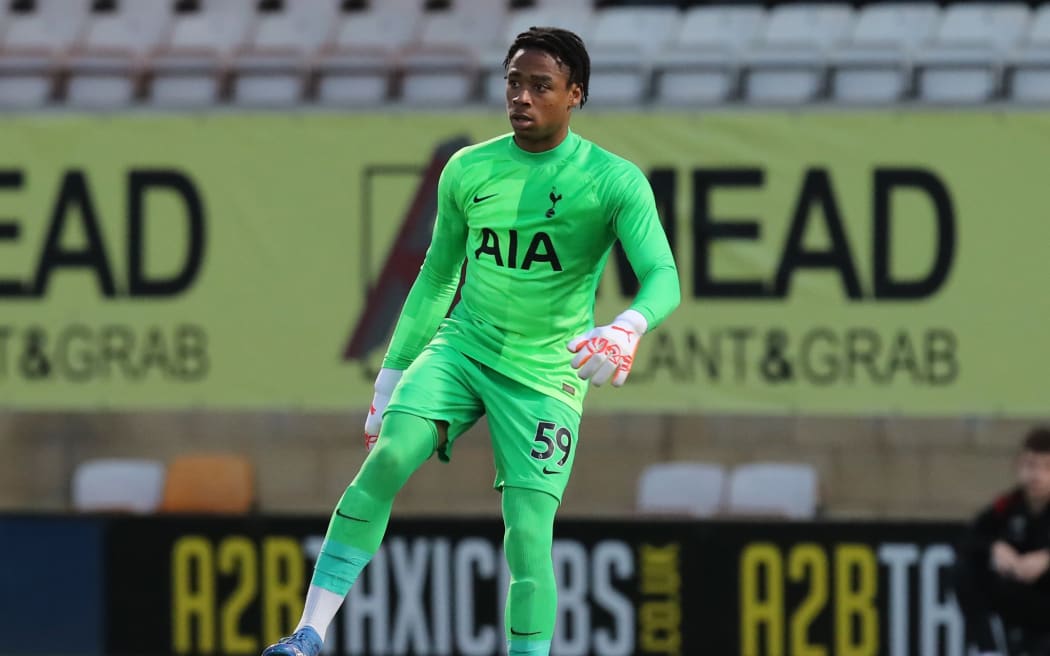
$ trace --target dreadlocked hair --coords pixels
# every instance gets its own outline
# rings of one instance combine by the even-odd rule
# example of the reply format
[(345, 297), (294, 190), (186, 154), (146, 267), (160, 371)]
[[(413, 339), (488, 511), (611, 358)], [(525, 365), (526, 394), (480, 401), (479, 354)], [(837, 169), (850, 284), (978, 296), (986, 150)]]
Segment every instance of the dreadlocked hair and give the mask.
[(568, 82), (579, 84), (581, 91), (580, 108), (584, 105), (588, 96), (590, 68), (590, 59), (583, 41), (577, 34), (564, 29), (553, 27), (530, 27), (528, 31), (518, 34), (508, 51), (503, 63), (504, 70), (508, 69), (511, 60), (520, 49), (532, 49), (544, 51), (554, 57), (558, 63), (567, 67), (569, 74)]

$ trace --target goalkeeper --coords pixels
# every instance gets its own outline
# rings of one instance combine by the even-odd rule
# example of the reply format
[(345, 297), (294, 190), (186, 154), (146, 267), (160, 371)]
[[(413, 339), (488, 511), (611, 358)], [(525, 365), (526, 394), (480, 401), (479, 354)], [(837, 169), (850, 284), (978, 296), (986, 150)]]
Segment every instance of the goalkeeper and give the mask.
[[(364, 428), (370, 453), (333, 512), (296, 633), (263, 651), (264, 655), (317, 656), (329, 626), (357, 577), (381, 544), (395, 496), (413, 472), (434, 454), (448, 462), (457, 439), (484, 414), (488, 417), (505, 528), (504, 547), (511, 578), (504, 621), (510, 656), (549, 655), (557, 607), (557, 592), (551, 557), (554, 519), (575, 460), (581, 411), (588, 384), (625, 384), (639, 340), (668, 316), (680, 301), (678, 275), (647, 179), (635, 165), (596, 146), (568, 129), (572, 111), (587, 100), (590, 63), (582, 40), (561, 28), (533, 28), (518, 35), (505, 58), (507, 111), (512, 133), (463, 149), (447, 162), (438, 185), (438, 213), (430, 248), (404, 306), (375, 385), (375, 395)], [(594, 327), (594, 297), (607, 257), (618, 238), (642, 286), (632, 304), (605, 326)], [(465, 257), (467, 267), (460, 301), (446, 319)]]

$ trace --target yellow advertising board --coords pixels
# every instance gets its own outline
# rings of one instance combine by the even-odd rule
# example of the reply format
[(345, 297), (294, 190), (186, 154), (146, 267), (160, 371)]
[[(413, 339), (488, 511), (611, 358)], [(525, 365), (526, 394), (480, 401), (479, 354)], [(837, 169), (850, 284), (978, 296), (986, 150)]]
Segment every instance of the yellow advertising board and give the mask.
[[(457, 147), (507, 130), (500, 114), (405, 114), (387, 116), (354, 114), (73, 117), (57, 116), (5, 118), (0, 129), (0, 405), (7, 408), (354, 408), (368, 404), (372, 380), (432, 221), (432, 182), (444, 158)], [(1050, 152), (1050, 113), (593, 114), (583, 111), (573, 125), (584, 136), (634, 161), (651, 177), (682, 276), (683, 306), (644, 341), (627, 388), (596, 390), (587, 401), (591, 410), (1046, 415), (1045, 372), (1050, 371), (1050, 301), (1045, 291), (1050, 232), (1046, 154)], [(598, 320), (608, 320), (628, 304), (633, 284), (623, 261), (612, 257), (598, 297)]]

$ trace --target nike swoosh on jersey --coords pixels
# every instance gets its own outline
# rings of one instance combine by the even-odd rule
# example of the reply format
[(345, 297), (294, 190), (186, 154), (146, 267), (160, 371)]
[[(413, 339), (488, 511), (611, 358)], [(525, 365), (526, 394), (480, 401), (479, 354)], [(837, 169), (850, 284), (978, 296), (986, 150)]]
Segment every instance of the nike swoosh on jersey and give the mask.
[(343, 513), (338, 509), (336, 509), (336, 514), (341, 517), (348, 520), (364, 523), (369, 523), (370, 520), (354, 517)]
[(491, 198), (498, 195), (498, 191), (497, 193), (479, 197), (476, 193), (473, 198), (473, 202), (476, 204)]
[(558, 474), (562, 473), (562, 472), (555, 470), (551, 470), (546, 467), (542, 469), (543, 473), (549, 475), (554, 474)]

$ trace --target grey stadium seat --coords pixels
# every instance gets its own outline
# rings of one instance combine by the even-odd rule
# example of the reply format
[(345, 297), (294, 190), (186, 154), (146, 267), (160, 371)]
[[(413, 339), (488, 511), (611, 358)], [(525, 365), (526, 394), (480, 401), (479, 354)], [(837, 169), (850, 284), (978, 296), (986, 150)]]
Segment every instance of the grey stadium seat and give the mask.
[(636, 508), (641, 515), (682, 515), (695, 518), (714, 517), (721, 513), (725, 503), (727, 475), (724, 466), (718, 463), (697, 461), (677, 461), (650, 464), (643, 471), (637, 483)]
[(772, 462), (753, 462), (738, 465), (729, 472), (727, 487), (726, 514), (732, 516), (764, 516), (800, 520), (813, 519), (817, 514), (820, 502), (819, 475), (814, 466), (804, 463)]
[(6, 13), (0, 16), (0, 103), (0, 107), (15, 109), (27, 109), (44, 106), (52, 100), (59, 63), (81, 31), (90, 9), (90, 0), (38, 0), (28, 11)]
[(760, 43), (744, 57), (748, 68), (744, 86), (745, 96), (750, 103), (801, 103), (815, 100), (823, 91), (826, 67), (830, 52), (846, 38), (853, 19), (852, 9), (846, 6), (819, 4), (798, 4), (794, 5), (779, 5), (771, 10)]
[(257, 20), (253, 35), (242, 52), (238, 52), (232, 63), (232, 102), (244, 106), (281, 107), (294, 106), (304, 101), (307, 93), (307, 76), (314, 55), (333, 38), (336, 18), (340, 10), (340, 0), (297, 0), (282, 6), (282, 11), (261, 14)]
[(615, 7), (605, 9), (597, 13), (588, 49), (591, 59), (591, 97), (596, 106), (637, 105), (649, 96), (649, 84), (654, 56), (668, 44), (673, 37), (681, 15), (677, 9), (672, 7)]
[(155, 106), (182, 107), (207, 107), (220, 102), (224, 77), (232, 54), (245, 46), (251, 34), (256, 18), (254, 0), (201, 0), (198, 10), (175, 16), (169, 39), (162, 44), (150, 62), (150, 82), (146, 102)]
[(1012, 100), (1025, 103), (1050, 103), (1050, 3), (1045, 3), (1038, 8), (1032, 18), (1027, 36), (1018, 51), (1011, 56), (1010, 60), (1013, 70), (1009, 85), (1009, 96)]
[(849, 41), (832, 54), (831, 96), (836, 102), (851, 103), (891, 103), (900, 101), (911, 91), (911, 60), (919, 50), (927, 45), (932, 38), (938, 23), (941, 10), (932, 2), (915, 3), (891, 2), (868, 5), (862, 8), (851, 32)]
[(378, 7), (343, 14), (340, 18), (332, 45), (321, 53), (316, 63), (317, 77), (317, 99), (319, 103), (336, 106), (375, 106), (387, 101), (390, 94), (391, 73), (397, 53), (417, 38), (422, 14), (421, 5), (415, 1), (404, 7), (394, 0)]
[(654, 95), (657, 103), (673, 106), (725, 102), (738, 93), (740, 57), (759, 37), (765, 21), (765, 10), (756, 6), (700, 6), (687, 10), (674, 38), (667, 48), (654, 57)]
[(101, 108), (120, 108), (136, 101), (146, 56), (157, 48), (166, 38), (173, 19), (173, 4), (168, 0), (134, 0), (134, 2), (118, 2), (113, 11), (93, 12), (88, 15), (84, 36), (72, 52), (68, 63), (69, 77), (66, 93), (66, 104), (80, 107)]
[(996, 97), (1000, 89), (1002, 65), (1009, 52), (1021, 39), (1028, 24), (1029, 8), (1020, 2), (953, 4), (945, 9), (933, 43), (916, 58), (919, 100), (933, 103), (980, 103)]
[(401, 53), (400, 58), (403, 74), (400, 100), (407, 105), (424, 107), (441, 106), (457, 106), (475, 99), (481, 66), (480, 57), (489, 51), (496, 36), (501, 33), (506, 16), (502, 4), (477, 2), (471, 3), (456, 2), (451, 11), (434, 12), (424, 15), (419, 38)]

